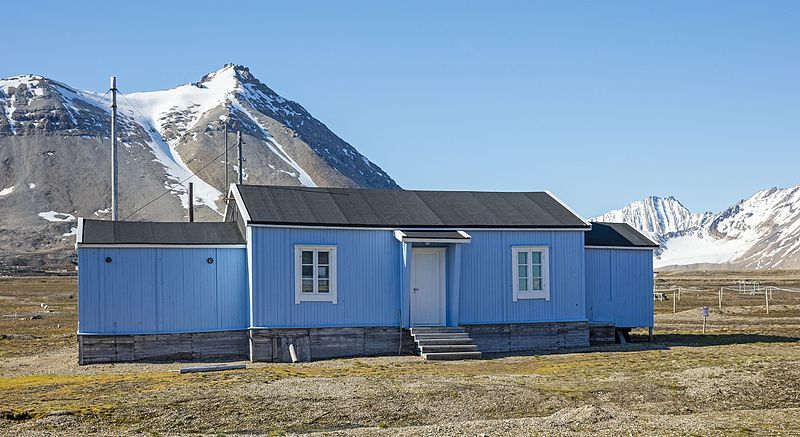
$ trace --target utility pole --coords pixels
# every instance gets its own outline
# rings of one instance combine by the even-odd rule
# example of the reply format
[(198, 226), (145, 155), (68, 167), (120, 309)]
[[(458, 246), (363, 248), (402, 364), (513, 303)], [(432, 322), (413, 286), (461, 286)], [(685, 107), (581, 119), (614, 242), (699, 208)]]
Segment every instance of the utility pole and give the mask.
[(116, 130), (117, 118), (117, 98), (116, 77), (111, 75), (110, 82), (110, 90), (112, 94), (112, 103), (111, 108), (112, 112), (111, 129), (111, 139), (112, 181), (112, 220), (116, 222), (119, 218), (118, 193), (118, 168), (117, 145), (117, 134)]
[(237, 134), (238, 159), (238, 183), (243, 185), (243, 159), (242, 138), (241, 131), (238, 131)]
[(225, 161), (224, 159), (225, 165), (225, 172), (224, 179), (225, 183), (223, 188), (225, 191), (224, 195), (227, 205), (227, 196), (229, 188), (229, 183), (228, 178), (229, 174), (228, 151), (228, 120), (226, 116), (224, 130)]
[(190, 222), (194, 222), (194, 206), (193, 187), (193, 183), (189, 181), (188, 192), (189, 200), (188, 217), (188, 221)]

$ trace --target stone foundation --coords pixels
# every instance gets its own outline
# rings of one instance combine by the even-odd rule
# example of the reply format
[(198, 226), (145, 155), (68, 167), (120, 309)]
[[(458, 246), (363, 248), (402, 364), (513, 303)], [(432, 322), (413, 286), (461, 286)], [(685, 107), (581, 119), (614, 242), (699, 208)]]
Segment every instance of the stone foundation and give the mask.
[(589, 327), (588, 322), (545, 322), (541, 323), (484, 324), (464, 326), (480, 352), (488, 353), (529, 352), (547, 352), (561, 349), (587, 347), (589, 346)]
[(78, 334), (78, 354), (79, 364), (142, 361), (162, 362), (167, 361), (208, 361), (217, 360), (222, 361), (247, 359), (248, 354), (247, 332), (242, 331), (226, 331), (193, 333), (159, 334), (109, 335), (100, 335)]
[(413, 353), (415, 344), (408, 330), (402, 330), (398, 327), (336, 327), (334, 328), (273, 328), (269, 329), (253, 328), (248, 331), (250, 357), (251, 361), (278, 362), (292, 362), (288, 346), (293, 345), (299, 361), (310, 361), (334, 358), (407, 354)]

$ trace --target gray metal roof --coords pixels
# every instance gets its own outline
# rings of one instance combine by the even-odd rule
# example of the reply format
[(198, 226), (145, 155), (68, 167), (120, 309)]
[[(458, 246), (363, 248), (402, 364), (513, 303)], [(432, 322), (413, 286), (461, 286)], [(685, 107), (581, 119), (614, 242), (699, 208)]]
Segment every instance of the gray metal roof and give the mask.
[(239, 185), (237, 187), (250, 218), (250, 223), (259, 224), (344, 227), (413, 228), (567, 228), (586, 229), (589, 225), (547, 192), (495, 192), (398, 190), (347, 188), (321, 188)]
[(592, 229), (584, 234), (585, 246), (591, 246), (614, 247), (627, 247), (656, 248), (660, 246), (655, 243), (634, 228), (625, 223), (591, 222)]
[(245, 244), (245, 240), (235, 222), (142, 222), (83, 219), (81, 233), (78, 244), (108, 245), (132, 245), (143, 244), (166, 245), (240, 245)]

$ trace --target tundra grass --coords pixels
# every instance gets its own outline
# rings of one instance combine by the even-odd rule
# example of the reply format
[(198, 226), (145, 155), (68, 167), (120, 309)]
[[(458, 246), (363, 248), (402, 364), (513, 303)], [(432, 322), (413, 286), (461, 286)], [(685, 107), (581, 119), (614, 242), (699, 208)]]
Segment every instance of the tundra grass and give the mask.
[(2, 320), (0, 361), (0, 434), (52, 433), (83, 434), (259, 433), (277, 435), (301, 433), (410, 435), (429, 434), (564, 434), (735, 435), (800, 433), (800, 304), (787, 301), (783, 313), (766, 315), (757, 306), (733, 306), (711, 314), (706, 335), (702, 335), (701, 299), (683, 298), (686, 308), (673, 315), (659, 304), (654, 342), (648, 342), (644, 331), (635, 331), (631, 343), (547, 355), (493, 356), (481, 361), (425, 362), (413, 356), (348, 359), (296, 364), (248, 364), (248, 370), (181, 375), (174, 372), (182, 363), (77, 366), (76, 361), (74, 279), (34, 279), (0, 280), (0, 313), (15, 309), (43, 315), (41, 319)]

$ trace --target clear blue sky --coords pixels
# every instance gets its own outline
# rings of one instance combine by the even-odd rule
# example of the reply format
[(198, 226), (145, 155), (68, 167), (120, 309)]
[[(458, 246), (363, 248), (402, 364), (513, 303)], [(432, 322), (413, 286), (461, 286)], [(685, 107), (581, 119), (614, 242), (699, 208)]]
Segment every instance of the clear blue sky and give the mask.
[(83, 89), (106, 90), (109, 74), (117, 74), (123, 92), (161, 89), (196, 80), (229, 61), (249, 66), (254, 74), (279, 93), (298, 102), (389, 173), (406, 189), (551, 190), (587, 217), (651, 194), (677, 196), (690, 210), (718, 210), (762, 188), (800, 184), (800, 1), (536, 2), (389, 2), (138, 2), (41, 2), (32, 5), (16, 2), (3, 5), (1, 74), (38, 73)]

